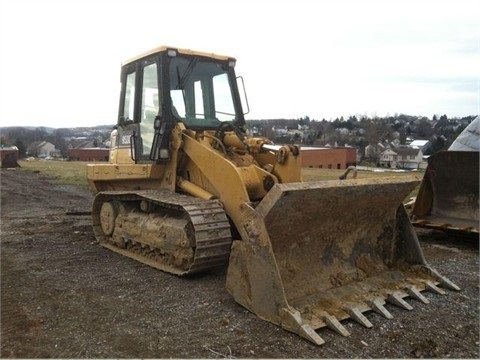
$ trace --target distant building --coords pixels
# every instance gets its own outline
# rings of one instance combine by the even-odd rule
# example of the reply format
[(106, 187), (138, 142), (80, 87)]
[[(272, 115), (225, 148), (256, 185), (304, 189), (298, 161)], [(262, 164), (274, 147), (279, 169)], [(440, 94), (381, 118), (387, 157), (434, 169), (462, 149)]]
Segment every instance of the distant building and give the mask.
[(373, 145), (370, 144), (365, 147), (365, 156), (366, 158), (375, 159), (379, 156), (379, 154), (387, 149), (382, 143), (378, 143)]
[(357, 164), (357, 152), (355, 148), (349, 147), (322, 148), (312, 147), (301, 147), (302, 157), (302, 167), (330, 169), (345, 169), (349, 166)]
[(379, 159), (380, 166), (385, 167), (407, 169), (418, 169), (423, 161), (423, 155), (422, 150), (418, 148), (406, 147), (399, 147), (394, 149), (388, 149), (384, 151), (380, 155), (380, 161)]
[(408, 147), (421, 149), (423, 153), (425, 153), (431, 145), (430, 141), (428, 140), (413, 140), (413, 141), (409, 143)]
[(26, 154), (30, 156), (38, 157), (39, 158), (43, 158), (50, 157), (51, 153), (55, 151), (55, 145), (49, 142), (45, 141), (36, 141), (31, 144), (26, 150)]
[(69, 149), (78, 148), (91, 148), (96, 147), (94, 144), (93, 140), (89, 140), (84, 137), (79, 137), (75, 138), (72, 138), (68, 140), (68, 147)]

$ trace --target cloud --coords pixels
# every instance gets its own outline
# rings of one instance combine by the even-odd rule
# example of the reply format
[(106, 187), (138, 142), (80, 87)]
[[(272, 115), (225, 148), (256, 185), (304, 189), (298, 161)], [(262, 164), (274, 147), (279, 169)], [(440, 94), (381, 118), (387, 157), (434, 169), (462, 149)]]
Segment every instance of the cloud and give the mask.
[(247, 0), (226, 2), (217, 0), (190, 1), (184, 0), (167, 1), (35, 0), (3, 0), (0, 4), (0, 53), (9, 55), (0, 57), (0, 95), (4, 104), (0, 109), (0, 122), (28, 125), (64, 126), (67, 122), (74, 126), (115, 123), (117, 115), (120, 65), (125, 59), (160, 45), (169, 45), (229, 55), (237, 58), (237, 73), (244, 76), (251, 108), (250, 118), (296, 118), (307, 115), (317, 118), (345, 116), (355, 113), (409, 112), (414, 115), (434, 114), (448, 106), (448, 116), (479, 113), (478, 87), (480, 55), (480, 7), (478, 1), (459, 0), (443, 1), (421, 1), (401, 0), (381, 1)]

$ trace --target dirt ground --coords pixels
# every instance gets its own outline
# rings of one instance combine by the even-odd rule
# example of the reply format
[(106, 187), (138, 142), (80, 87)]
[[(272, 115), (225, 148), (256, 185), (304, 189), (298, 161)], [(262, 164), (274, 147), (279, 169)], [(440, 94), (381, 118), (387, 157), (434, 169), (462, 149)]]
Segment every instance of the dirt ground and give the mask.
[(88, 190), (57, 184), (38, 173), (1, 169), (1, 358), (357, 358), (479, 358), (479, 250), (477, 241), (461, 241), (450, 239), (441, 233), (422, 231), (419, 237), (426, 257), (430, 264), (462, 288), (460, 292), (449, 291), (446, 296), (424, 293), (432, 302), (428, 305), (409, 299), (414, 311), (408, 311), (386, 305), (395, 318), (389, 321), (372, 312), (366, 314), (375, 327), (368, 329), (348, 320), (344, 324), (352, 334), (344, 338), (328, 329), (319, 330), (327, 344), (317, 346), (272, 324), (263, 321), (237, 304), (225, 290), (226, 270), (183, 278), (164, 273), (100, 247), (94, 238), (88, 214), (93, 196)]

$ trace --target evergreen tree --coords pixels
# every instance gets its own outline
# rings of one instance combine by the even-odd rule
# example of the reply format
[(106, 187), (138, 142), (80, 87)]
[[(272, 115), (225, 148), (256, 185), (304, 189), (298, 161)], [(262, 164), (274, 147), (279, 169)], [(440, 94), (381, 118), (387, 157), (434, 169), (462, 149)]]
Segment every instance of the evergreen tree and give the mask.
[(20, 157), (24, 157), (26, 154), (26, 148), (22, 141), (20, 139), (16, 139), (15, 144), (19, 151), (19, 155)]

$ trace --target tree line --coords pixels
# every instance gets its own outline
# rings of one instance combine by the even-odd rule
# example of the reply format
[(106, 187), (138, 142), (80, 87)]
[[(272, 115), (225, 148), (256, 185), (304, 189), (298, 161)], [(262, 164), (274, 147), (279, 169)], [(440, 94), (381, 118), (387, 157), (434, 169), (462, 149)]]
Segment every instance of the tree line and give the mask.
[[(431, 118), (399, 114), (399, 115), (383, 117), (351, 116), (347, 118), (340, 117), (332, 121), (322, 120), (313, 120), (307, 116), (294, 120), (278, 119), (249, 121), (249, 128), (254, 128), (257, 134), (267, 137), (277, 143), (297, 143), (301, 141), (304, 145), (333, 146), (351, 146), (361, 149), (373, 144), (394, 142), (398, 145), (404, 145), (408, 143), (408, 139), (416, 139), (429, 140), (431, 144), (429, 154), (441, 150), (446, 150), (469, 123), (476, 117), (475, 115), (450, 119), (445, 115), (439, 116), (435, 115)], [(278, 136), (277, 128), (288, 129), (288, 133)]]
[[(431, 146), (429, 152), (433, 153), (440, 150), (446, 150), (461, 132), (476, 116), (468, 116), (460, 118), (449, 118), (445, 115), (439, 116), (435, 115), (430, 119), (426, 117), (397, 114), (393, 116), (381, 117), (351, 116), (346, 119), (342, 117), (331, 120), (315, 120), (307, 116), (296, 119), (247, 120), (247, 129), (254, 135), (264, 136), (277, 143), (300, 143), (305, 145), (330, 146), (352, 146), (362, 150), (367, 146), (379, 143), (394, 142), (401, 145), (406, 144), (408, 138), (430, 140)], [(61, 152), (62, 156), (68, 157), (68, 139), (77, 136), (83, 136), (99, 144), (110, 137), (111, 126), (99, 126), (91, 128), (85, 128), (55, 129), (43, 127), (8, 127), (0, 128), (0, 147), (16, 145), (21, 156), (25, 156), (27, 148), (36, 141), (47, 141), (53, 144)]]
[(40, 141), (45, 141), (54, 144), (56, 149), (59, 150), (63, 157), (68, 157), (69, 139), (80, 136), (93, 140), (94, 146), (98, 146), (104, 140), (109, 138), (112, 126), (100, 126), (91, 128), (62, 128), (56, 129), (44, 127), (8, 127), (0, 128), (0, 147), (11, 146), (15, 146), (18, 148), (20, 157), (26, 156), (28, 147), (34, 143)]

